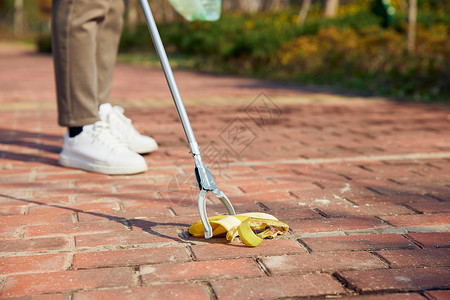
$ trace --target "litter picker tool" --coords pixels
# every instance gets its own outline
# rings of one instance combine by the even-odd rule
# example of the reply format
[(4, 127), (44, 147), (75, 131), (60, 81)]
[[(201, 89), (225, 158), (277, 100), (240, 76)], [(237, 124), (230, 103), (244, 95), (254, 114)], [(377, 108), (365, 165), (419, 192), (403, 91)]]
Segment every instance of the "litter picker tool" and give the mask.
[(147, 0), (140, 0), (141, 5), (144, 13), (151, 36), (161, 64), (173, 99), (187, 139), (189, 143), (195, 164), (195, 174), (198, 186), (200, 190), (198, 198), (198, 206), (200, 217), (204, 227), (204, 234), (205, 238), (210, 238), (213, 234), (212, 228), (207, 216), (206, 207), (206, 198), (207, 192), (211, 191), (224, 205), (230, 215), (236, 215), (235, 211), (229, 199), (222, 191), (218, 189), (210, 170), (207, 168), (202, 160), (200, 150), (196, 140), (188, 117), (182, 100), (171, 68), (152, 13)]

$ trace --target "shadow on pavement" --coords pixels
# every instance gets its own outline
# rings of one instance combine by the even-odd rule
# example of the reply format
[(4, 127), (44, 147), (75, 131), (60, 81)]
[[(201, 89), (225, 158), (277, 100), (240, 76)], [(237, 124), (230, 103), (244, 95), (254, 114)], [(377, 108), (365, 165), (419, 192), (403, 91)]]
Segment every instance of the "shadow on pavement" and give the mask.
[(117, 222), (125, 226), (135, 226), (142, 229), (143, 231), (153, 235), (173, 240), (177, 242), (185, 242), (185, 240), (180, 238), (176, 238), (160, 233), (153, 229), (153, 227), (158, 226), (190, 226), (189, 224), (175, 223), (162, 223), (139, 219), (129, 219), (122, 217), (109, 215), (101, 213), (93, 212), (89, 212), (78, 209), (73, 208), (59, 205), (51, 204), (47, 204), (42, 202), (26, 199), (10, 196), (4, 194), (0, 194), (0, 197), (2, 197), (14, 200), (45, 206), (67, 210), (72, 212), (81, 213), (98, 217), (104, 218), (108, 220)]
[[(21, 153), (18, 151), (0, 151), (0, 159), (7, 159), (26, 162), (29, 161), (40, 162), (52, 165), (58, 165), (57, 160), (47, 157), (43, 155), (39, 155), (40, 151), (43, 151), (47, 153), (58, 153), (62, 150), (60, 146), (53, 145), (54, 142), (61, 141), (62, 137), (58, 135), (44, 134), (43, 133), (31, 132), (20, 130), (15, 130), (0, 128), (0, 144), (5, 145), (34, 149), (38, 151), (38, 154), (25, 153)], [(45, 141), (51, 141), (51, 143), (45, 143)]]

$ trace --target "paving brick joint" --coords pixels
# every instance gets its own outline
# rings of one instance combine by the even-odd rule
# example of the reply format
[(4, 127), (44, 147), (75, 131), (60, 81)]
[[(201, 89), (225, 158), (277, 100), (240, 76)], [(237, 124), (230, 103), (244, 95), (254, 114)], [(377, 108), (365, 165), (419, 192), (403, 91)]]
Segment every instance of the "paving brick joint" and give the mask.
[[(228, 195), (238, 212), (262, 211), (272, 214), (290, 225), (290, 231), (281, 238), (265, 241), (255, 249), (238, 242), (228, 243), (222, 238), (203, 239), (189, 236), (186, 229), (198, 219), (193, 161), (161, 70), (121, 64), (116, 65), (111, 103), (123, 105), (139, 131), (154, 137), (160, 143), (160, 151), (144, 156), (150, 171), (132, 176), (109, 176), (60, 167), (57, 162), (65, 129), (57, 126), (54, 87), (51, 58), (21, 48), (0, 46), (0, 299), (271, 299), (303, 297), (357, 299), (450, 299), (450, 106), (435, 104), (422, 104), (334, 93), (325, 89), (310, 88), (263, 81), (175, 70), (175, 75), (198, 141), (218, 186)], [(225, 214), (225, 209), (217, 199), (208, 198), (208, 215)]]

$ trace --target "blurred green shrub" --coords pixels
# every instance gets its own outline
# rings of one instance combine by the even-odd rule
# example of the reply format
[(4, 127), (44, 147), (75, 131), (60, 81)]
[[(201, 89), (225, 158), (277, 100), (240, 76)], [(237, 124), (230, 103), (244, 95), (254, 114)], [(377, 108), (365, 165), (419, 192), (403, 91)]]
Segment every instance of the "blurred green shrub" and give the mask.
[[(372, 13), (362, 12), (351, 15), (346, 15), (337, 19), (315, 19), (300, 27), (296, 25), (297, 11), (286, 11), (277, 13), (262, 13), (257, 16), (236, 14), (230, 15), (224, 15), (220, 21), (211, 23), (203, 22), (182, 22), (159, 25), (159, 30), (165, 46), (178, 52), (202, 56), (208, 59), (214, 59), (228, 62), (237, 61), (241, 65), (240, 60), (250, 60), (250, 65), (255, 67), (276, 60), (276, 52), (283, 44), (298, 36), (315, 35), (323, 26), (352, 27), (363, 27), (377, 24), (377, 19)], [(121, 50), (126, 51), (152, 46), (146, 26), (141, 24), (133, 33), (125, 30), (121, 44)]]
[[(296, 24), (298, 11), (264, 12), (256, 15), (240, 14), (226, 14), (217, 22), (180, 22), (158, 25), (165, 47), (170, 51), (195, 57), (196, 67), (203, 70), (224, 72), (259, 77), (328, 85), (353, 89), (378, 94), (385, 94), (422, 100), (450, 99), (449, 70), (450, 61), (449, 12), (445, 10), (450, 2), (431, 1), (426, 4), (422, 0), (418, 17), (417, 49), (415, 54), (408, 53), (406, 47), (407, 12), (398, 4), (402, 1), (391, 0), (398, 11), (390, 29), (381, 28), (378, 17), (372, 13), (368, 1), (352, 2), (352, 6), (343, 6), (337, 18), (325, 19), (314, 13), (302, 27)], [(154, 49), (146, 26), (142, 24), (133, 32), (125, 31), (121, 44), (121, 51), (127, 51), (138, 49)]]
[(39, 34), (36, 38), (36, 41), (37, 51), (41, 53), (51, 53), (52, 51), (51, 34), (47, 32), (48, 33), (43, 33)]
[[(407, 53), (405, 35), (393, 30), (385, 30), (375, 26), (360, 29), (328, 27), (321, 29), (316, 36), (301, 36), (283, 45), (277, 55), (283, 68), (280, 68), (279, 76), (283, 78), (294, 77), (305, 80), (313, 78), (327, 84), (333, 84), (338, 79), (339, 85), (366, 90), (373, 93), (386, 93), (398, 96), (412, 96), (418, 99), (429, 100), (443, 93), (450, 94), (450, 88), (448, 82), (450, 59), (450, 41), (448, 37), (448, 27), (440, 25), (427, 28), (419, 27), (417, 33), (417, 49), (415, 55)], [(370, 80), (370, 85), (362, 86), (360, 81), (365, 78)]]

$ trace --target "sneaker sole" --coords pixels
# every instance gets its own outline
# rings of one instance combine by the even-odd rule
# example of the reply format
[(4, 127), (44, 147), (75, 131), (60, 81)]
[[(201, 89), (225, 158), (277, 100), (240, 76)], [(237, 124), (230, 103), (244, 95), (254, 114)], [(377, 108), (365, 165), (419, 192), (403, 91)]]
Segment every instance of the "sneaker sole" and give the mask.
[(59, 164), (63, 166), (71, 168), (80, 169), (87, 171), (106, 174), (111, 175), (128, 175), (140, 173), (147, 171), (148, 169), (147, 165), (143, 164), (135, 165), (129, 165), (121, 167), (113, 166), (108, 166), (91, 163), (87, 162), (76, 157), (70, 157), (62, 153), (61, 152), (59, 159)]
[(133, 147), (129, 146), (129, 149), (139, 154), (145, 154), (149, 153), (154, 152), (159, 149), (157, 145), (155, 146), (150, 148), (142, 147)]

